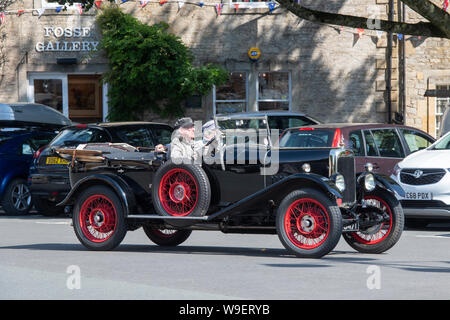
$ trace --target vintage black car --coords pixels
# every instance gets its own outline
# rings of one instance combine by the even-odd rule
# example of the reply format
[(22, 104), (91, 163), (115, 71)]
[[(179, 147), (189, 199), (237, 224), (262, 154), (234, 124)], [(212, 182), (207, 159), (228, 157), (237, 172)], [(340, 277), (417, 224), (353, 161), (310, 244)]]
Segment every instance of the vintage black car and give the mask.
[[(217, 230), (227, 233), (244, 233), (277, 234), (285, 247), (298, 257), (318, 258), (330, 252), (337, 244), (341, 235), (357, 251), (369, 253), (381, 253), (392, 247), (400, 238), (404, 223), (403, 211), (396, 195), (404, 194), (400, 187), (388, 178), (371, 173), (369, 164), (366, 172), (356, 176), (353, 156), (351, 152), (341, 147), (325, 148), (289, 148), (273, 145), (264, 137), (260, 143), (251, 143), (251, 139), (243, 140), (243, 149), (238, 148), (238, 144), (226, 145), (225, 138), (217, 138), (219, 142), (215, 161), (177, 164), (163, 153), (145, 152), (127, 145), (119, 144), (89, 144), (73, 149), (56, 150), (61, 156), (70, 161), (71, 191), (61, 204), (72, 214), (74, 230), (79, 240), (85, 247), (95, 250), (111, 250), (120, 244), (127, 232), (142, 227), (149, 238), (158, 245), (175, 246), (185, 241), (193, 230)], [(265, 146), (263, 152), (252, 153), (251, 148)], [(243, 159), (236, 156), (237, 161), (228, 161), (240, 152), (244, 155)]]

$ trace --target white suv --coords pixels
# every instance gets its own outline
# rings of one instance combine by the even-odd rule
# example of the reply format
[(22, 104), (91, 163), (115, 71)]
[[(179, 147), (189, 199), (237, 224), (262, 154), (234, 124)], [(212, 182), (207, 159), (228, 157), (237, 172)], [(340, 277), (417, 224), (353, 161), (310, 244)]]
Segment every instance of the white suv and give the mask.
[(401, 185), (405, 192), (405, 196), (401, 201), (406, 218), (408, 218), (413, 226), (423, 226), (431, 222), (430, 219), (450, 219), (450, 132), (425, 149), (409, 155), (395, 166), (393, 173), (391, 177)]

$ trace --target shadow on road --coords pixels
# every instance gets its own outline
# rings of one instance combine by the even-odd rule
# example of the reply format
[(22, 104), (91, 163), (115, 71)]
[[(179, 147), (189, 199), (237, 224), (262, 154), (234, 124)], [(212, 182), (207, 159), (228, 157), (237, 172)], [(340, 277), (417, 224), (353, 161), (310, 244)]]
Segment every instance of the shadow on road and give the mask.
[[(296, 257), (292, 255), (289, 255), (287, 251), (283, 249), (248, 248), (238, 247), (201, 246), (162, 247), (154, 245), (131, 245), (123, 244), (109, 253), (156, 253), (187, 254), (223, 255), (238, 256), (271, 257), (294, 258)], [(0, 247), (0, 250), (4, 250), (8, 249), (13, 250), (30, 250), (53, 251), (79, 251), (94, 252), (88, 250), (80, 244), (47, 243), (45, 244), (37, 244), (21, 245)], [(108, 251), (104, 251), (103, 253), (108, 253)]]

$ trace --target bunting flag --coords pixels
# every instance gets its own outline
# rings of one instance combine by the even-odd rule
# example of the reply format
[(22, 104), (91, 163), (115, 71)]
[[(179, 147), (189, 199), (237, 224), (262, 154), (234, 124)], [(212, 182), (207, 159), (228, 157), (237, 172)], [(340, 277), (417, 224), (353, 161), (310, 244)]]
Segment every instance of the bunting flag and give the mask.
[(2, 25), (5, 21), (5, 14), (6, 13), (2, 12), (0, 14), (0, 25)]
[(384, 32), (379, 30), (376, 30), (376, 35), (379, 40), (382, 36)]
[(449, 6), (449, 0), (444, 0), (443, 5), (443, 10), (446, 11), (447, 11), (447, 10)]
[(149, 0), (140, 0), (142, 1), (138, 1), (140, 2), (139, 6), (140, 8), (144, 8), (149, 2)]
[(161, 6), (167, 3), (169, 1), (165, 0), (161, 0), (160, 2), (159, 0), (159, 3)]
[(17, 16), (21, 17), (20, 16), (23, 14), (24, 14), (25, 10), (22, 9), (17, 11)]
[(217, 16), (220, 16), (222, 8), (223, 8), (223, 4), (219, 3), (221, 4), (216, 4), (215, 7), (216, 8)]
[(271, 14), (274, 9), (276, 4), (274, 2), (269, 2), (268, 5), (268, 7)]
[(403, 36), (402, 34), (397, 34), (397, 36), (398, 40), (402, 40)]
[(129, 0), (121, 0), (121, 3), (124, 3), (128, 1)]
[(79, 14), (81, 15), (83, 12), (83, 8), (82, 4), (78, 3), (76, 5), (78, 9)]
[(60, 7), (56, 7), (55, 10), (57, 13), (61, 12), (61, 11), (63, 7), (61, 5)]
[(360, 28), (358, 28), (357, 31), (358, 37), (361, 38), (364, 32), (364, 29)]
[(36, 10), (38, 14), (38, 18), (40, 18), (44, 13), (46, 9), (47, 8), (40, 8), (36, 9)]
[(238, 12), (239, 8), (239, 4), (237, 3), (234, 4), (235, 10), (235, 12)]
[(202, 2), (197, 2), (197, 5), (201, 7), (201, 9), (204, 5), (204, 3)]
[(185, 2), (183, 1), (178, 1), (178, 8), (180, 9), (184, 6)]
[(94, 3), (97, 9), (101, 9), (100, 8), (102, 4), (102, 0), (98, 0), (100, 1), (95, 1)]

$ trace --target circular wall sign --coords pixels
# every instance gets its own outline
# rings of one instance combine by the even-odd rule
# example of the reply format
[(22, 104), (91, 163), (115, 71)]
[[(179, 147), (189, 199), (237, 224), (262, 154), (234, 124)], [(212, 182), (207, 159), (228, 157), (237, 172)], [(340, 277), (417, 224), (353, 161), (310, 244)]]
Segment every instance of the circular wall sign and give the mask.
[(255, 61), (257, 61), (260, 57), (261, 53), (259, 49), (260, 48), (250, 48), (248, 52), (248, 57), (249, 55), (250, 60)]

